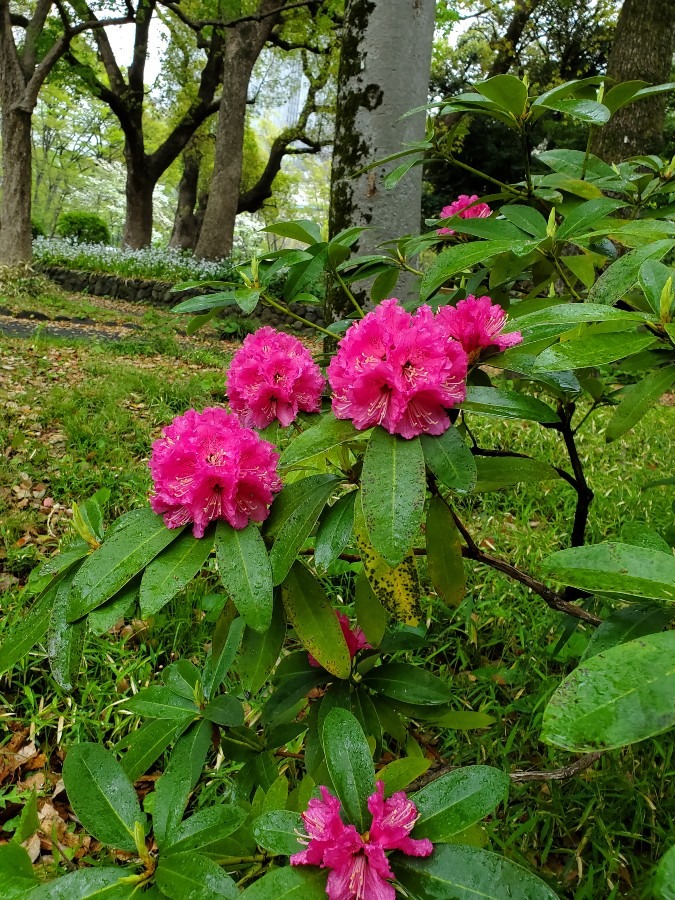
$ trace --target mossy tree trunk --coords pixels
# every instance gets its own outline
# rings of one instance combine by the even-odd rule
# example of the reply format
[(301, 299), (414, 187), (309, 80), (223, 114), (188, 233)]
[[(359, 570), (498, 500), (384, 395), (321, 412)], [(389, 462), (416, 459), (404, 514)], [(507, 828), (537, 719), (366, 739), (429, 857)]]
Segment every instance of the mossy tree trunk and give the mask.
[[(618, 19), (615, 37), (608, 61), (607, 74), (617, 82), (632, 80), (642, 80), (655, 84), (670, 81), (675, 43), (675, 0), (624, 0)], [(598, 132), (593, 145), (593, 152), (608, 162), (615, 163), (634, 155), (660, 153), (664, 150), (664, 127), (666, 95), (662, 94), (629, 105), (620, 110), (605, 127)]]
[[(421, 211), (422, 168), (415, 168), (391, 191), (384, 189), (383, 178), (396, 164), (381, 166), (355, 178), (353, 174), (367, 164), (401, 149), (403, 143), (423, 139), (425, 122), (423, 113), (398, 121), (403, 114), (427, 101), (435, 12), (435, 0), (348, 0), (345, 13), (339, 73), (329, 228), (331, 236), (350, 226), (372, 226), (374, 230), (364, 232), (357, 246), (360, 253), (370, 253), (383, 241), (397, 236), (419, 232)], [(325, 321), (335, 320), (348, 310), (348, 303), (341, 293), (329, 291)]]

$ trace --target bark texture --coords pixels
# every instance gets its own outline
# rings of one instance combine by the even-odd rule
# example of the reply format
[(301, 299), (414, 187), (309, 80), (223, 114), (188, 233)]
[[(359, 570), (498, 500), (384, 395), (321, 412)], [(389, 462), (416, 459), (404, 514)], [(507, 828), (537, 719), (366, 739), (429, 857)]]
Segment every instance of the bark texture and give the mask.
[(266, 15), (280, 6), (279, 0), (262, 0), (258, 11), (266, 17), (256, 21), (246, 21), (228, 30), (223, 56), (224, 74), (215, 152), (214, 169), (204, 219), (195, 254), (201, 258), (214, 259), (231, 256), (243, 165), (243, 150), (248, 91), (252, 70), (278, 19), (278, 15)]
[[(675, 43), (675, 0), (624, 0), (618, 19), (615, 37), (608, 61), (607, 75), (616, 81), (641, 80), (654, 84), (670, 81)], [(598, 132), (592, 151), (611, 164), (635, 155), (663, 152), (666, 95), (662, 94), (630, 104), (617, 112), (607, 125)]]
[(173, 228), (169, 246), (177, 249), (194, 251), (199, 235), (203, 218), (203, 211), (199, 196), (199, 187), (201, 163), (203, 154), (199, 142), (191, 141), (183, 153), (183, 172), (179, 184), (177, 205)]
[[(425, 120), (423, 113), (398, 121), (410, 108), (425, 104), (427, 97), (435, 14), (435, 0), (347, 0), (338, 81), (337, 111), (331, 186), (331, 206), (329, 227), (331, 236), (350, 226), (373, 226), (373, 230), (364, 232), (358, 244), (359, 252), (370, 253), (383, 241), (401, 235), (418, 233), (420, 224), (422, 168), (416, 167), (391, 191), (385, 190), (382, 179), (397, 163), (381, 166), (355, 178), (354, 173), (367, 164), (399, 150), (404, 143), (423, 139)], [(326, 321), (339, 316), (346, 308), (340, 295), (330, 292)]]
[(21, 109), (26, 86), (23, 68), (14, 43), (8, 2), (0, 0), (0, 105), (2, 109), (1, 132), (3, 169), (2, 178), (2, 200), (0, 206), (0, 265), (14, 265), (30, 261), (32, 253), (31, 216), (31, 114)]

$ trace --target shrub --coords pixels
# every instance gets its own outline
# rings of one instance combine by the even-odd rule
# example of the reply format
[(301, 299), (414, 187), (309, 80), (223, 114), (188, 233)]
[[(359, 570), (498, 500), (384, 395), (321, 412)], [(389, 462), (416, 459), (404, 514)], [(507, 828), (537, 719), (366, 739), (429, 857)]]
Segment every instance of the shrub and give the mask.
[(46, 233), (44, 227), (39, 221), (35, 219), (31, 219), (31, 228), (32, 238), (35, 239), (39, 237), (45, 237)]
[(110, 240), (110, 233), (106, 223), (98, 214), (81, 211), (71, 211), (60, 214), (55, 231), (59, 236), (73, 239), (79, 243), (108, 244)]

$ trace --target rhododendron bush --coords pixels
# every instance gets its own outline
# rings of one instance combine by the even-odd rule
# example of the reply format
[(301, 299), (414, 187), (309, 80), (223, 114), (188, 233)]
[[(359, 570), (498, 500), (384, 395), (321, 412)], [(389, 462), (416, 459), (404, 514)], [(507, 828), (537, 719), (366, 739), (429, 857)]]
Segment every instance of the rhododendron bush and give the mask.
[[(480, 824), (508, 802), (511, 777), (477, 751), (484, 765), (441, 767), (433, 752), (434, 735), (481, 729), (493, 721), (482, 709), (471, 709), (429, 645), (428, 621), (453, 616), (466, 591), (465, 568), (495, 568), (559, 614), (566, 640), (579, 628), (589, 640), (582, 660), (550, 696), (541, 724), (540, 741), (572, 754), (564, 771), (534, 773), (540, 779), (571, 777), (597, 762), (600, 753), (664, 733), (674, 726), (675, 560), (666, 537), (643, 527), (587, 542), (593, 497), (577, 441), (598, 406), (612, 407), (604, 437), (612, 442), (630, 430), (675, 381), (672, 202), (675, 169), (651, 156), (611, 167), (587, 153), (556, 149), (528, 157), (521, 184), (494, 183), (490, 197), (453, 197), (424, 234), (384, 244), (381, 254), (358, 257), (359, 227), (325, 240), (316, 224), (298, 220), (268, 227), (294, 244), (239, 267), (242, 284), (225, 282), (176, 305), (177, 313), (195, 313), (189, 332), (232, 305), (250, 313), (263, 302), (316, 331), (316, 341), (266, 327), (247, 337), (223, 376), (223, 404), (177, 415), (148, 452), (153, 488), (147, 504), (103, 528), (102, 493), (75, 507), (73, 538), (30, 579), (34, 603), (14, 625), (0, 651), (0, 668), (6, 672), (32, 648), (46, 646), (53, 678), (65, 692), (75, 690), (87, 630), (104, 635), (121, 616), (152, 617), (204, 571), (219, 580), (219, 615), (205, 661), (177, 659), (122, 704), (138, 724), (118, 745), (75, 744), (68, 750), (62, 775), (70, 802), (84, 829), (119, 854), (104, 867), (82, 867), (46, 884), (23, 883), (29, 897), (129, 897), (372, 900), (482, 897), (545, 900), (564, 888), (551, 872), (535, 874), (491, 847)], [(551, 480), (574, 497), (574, 513), (556, 551), (531, 571), (520, 570), (498, 546), (485, 548), (474, 537), (469, 499), (478, 494)], [(500, 75), (439, 106), (441, 114), (498, 115), (527, 149), (529, 128), (540, 116), (565, 114), (595, 127), (642, 94), (639, 82), (603, 91), (601, 78), (568, 83), (535, 97), (519, 79)], [(507, 418), (549, 431), (565, 460), (556, 468), (503, 444), (499, 425)], [(425, 142), (407, 147), (389, 185), (431, 154), (461, 164), (448, 134), (437, 135), (433, 107)], [(293, 303), (319, 303), (309, 290), (320, 272), (329, 280), (338, 316), (316, 326)], [(225, 761), (231, 766), (231, 791), (216, 805), (194, 806), (193, 791)], [(153, 792), (141, 808), (133, 781), (159, 769)], [(496, 446), (481, 446), (473, 423), (487, 416)], [(271, 291), (285, 274), (282, 297)]]

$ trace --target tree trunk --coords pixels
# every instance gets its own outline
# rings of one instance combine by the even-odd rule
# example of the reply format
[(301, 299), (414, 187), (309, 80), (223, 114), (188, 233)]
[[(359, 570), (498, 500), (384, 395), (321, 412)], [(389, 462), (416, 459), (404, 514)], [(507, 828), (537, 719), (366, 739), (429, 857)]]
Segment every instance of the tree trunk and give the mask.
[[(253, 67), (278, 18), (272, 14), (258, 21), (247, 22), (227, 30), (224, 54), (224, 80), (216, 140), (214, 168), (204, 220), (195, 253), (199, 258), (216, 259), (231, 256), (242, 174), (244, 135), (246, 118), (248, 87)], [(262, 0), (258, 11), (263, 14), (279, 6), (279, 0)]]
[(187, 250), (194, 250), (199, 236), (200, 224), (195, 213), (197, 202), (202, 154), (201, 149), (192, 141), (183, 153), (183, 172), (179, 184), (177, 205), (173, 228), (169, 246), (176, 249)]
[[(383, 178), (397, 163), (381, 166), (354, 179), (354, 172), (377, 159), (400, 150), (403, 143), (423, 140), (425, 121), (423, 113), (398, 121), (405, 112), (426, 102), (427, 97), (435, 16), (435, 0), (389, 0), (385, 3), (374, 0), (348, 0), (345, 16), (339, 75), (332, 173), (329, 231), (332, 236), (348, 226), (375, 226), (373, 230), (364, 232), (357, 245), (360, 253), (371, 253), (383, 241), (402, 235), (419, 233), (421, 212), (422, 168), (417, 166), (390, 192), (383, 187)], [(338, 317), (348, 308), (341, 294), (330, 292), (326, 312), (326, 322)]]
[(153, 196), (156, 180), (148, 169), (144, 154), (142, 159), (133, 159), (127, 153), (126, 203), (126, 212), (122, 243), (127, 247), (138, 249), (149, 246), (152, 240), (153, 220)]
[(32, 257), (31, 205), (31, 115), (27, 112), (14, 110), (7, 104), (3, 102), (1, 131), (3, 168), (2, 189), (2, 200), (0, 206), (0, 264), (9, 266), (30, 262)]
[[(617, 23), (615, 37), (608, 61), (607, 75), (619, 82), (630, 80), (643, 80), (656, 85), (670, 80), (673, 52), (675, 48), (675, 0), (624, 0)], [(617, 112), (607, 125), (597, 132), (592, 151), (609, 163), (615, 163), (634, 155), (659, 153), (663, 152), (666, 95), (662, 94), (630, 104)]]

